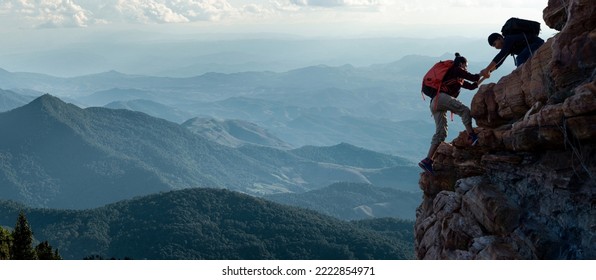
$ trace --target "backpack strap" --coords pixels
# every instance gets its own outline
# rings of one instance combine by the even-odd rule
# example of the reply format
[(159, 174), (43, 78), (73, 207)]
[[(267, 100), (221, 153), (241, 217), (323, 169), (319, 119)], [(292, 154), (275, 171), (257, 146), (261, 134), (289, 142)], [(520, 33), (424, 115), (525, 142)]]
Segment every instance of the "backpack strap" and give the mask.
[(522, 33), (524, 37), (525, 41), (527, 45), (528, 51), (530, 52), (530, 56), (533, 56), (533, 51), (532, 53), (531, 47), (529, 43), (529, 41), (525, 33)]

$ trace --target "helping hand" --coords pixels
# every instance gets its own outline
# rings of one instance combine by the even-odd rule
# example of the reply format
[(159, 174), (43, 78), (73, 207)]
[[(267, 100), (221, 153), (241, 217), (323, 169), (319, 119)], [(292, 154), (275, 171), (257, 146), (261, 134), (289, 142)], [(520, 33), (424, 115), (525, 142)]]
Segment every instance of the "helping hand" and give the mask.
[(480, 71), (480, 75), (486, 78), (490, 78), (491, 73), (490, 72), (488, 69), (484, 69)]

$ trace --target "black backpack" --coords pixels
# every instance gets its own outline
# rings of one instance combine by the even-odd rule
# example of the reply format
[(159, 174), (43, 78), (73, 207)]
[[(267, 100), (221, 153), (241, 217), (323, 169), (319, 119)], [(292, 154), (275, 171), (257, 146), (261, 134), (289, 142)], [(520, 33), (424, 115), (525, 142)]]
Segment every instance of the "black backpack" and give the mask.
[(515, 34), (520, 34), (522, 33), (527, 35), (538, 36), (541, 30), (540, 23), (535, 21), (528, 20), (516, 18), (509, 18), (503, 26), (501, 30), (502, 35), (505, 36)]

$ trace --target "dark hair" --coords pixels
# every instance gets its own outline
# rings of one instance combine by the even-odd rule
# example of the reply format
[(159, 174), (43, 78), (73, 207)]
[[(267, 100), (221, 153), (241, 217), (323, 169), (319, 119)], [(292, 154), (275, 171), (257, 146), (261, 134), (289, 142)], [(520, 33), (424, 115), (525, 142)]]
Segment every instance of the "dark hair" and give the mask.
[(459, 64), (463, 63), (467, 63), (467, 59), (459, 54), (459, 53), (456, 52), (455, 54), (454, 65), (459, 66)]
[(504, 38), (503, 37), (501, 34), (497, 33), (494, 33), (490, 34), (488, 38), (488, 42), (490, 46), (493, 46), (495, 41), (500, 38)]

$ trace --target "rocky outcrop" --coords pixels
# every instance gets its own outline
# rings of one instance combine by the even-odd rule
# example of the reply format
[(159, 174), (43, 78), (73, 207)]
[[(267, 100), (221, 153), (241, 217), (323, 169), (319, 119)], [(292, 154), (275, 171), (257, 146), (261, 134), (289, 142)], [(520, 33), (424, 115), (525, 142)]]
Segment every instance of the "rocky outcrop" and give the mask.
[(442, 143), (434, 157), (435, 176), (421, 175), (420, 186), (424, 193), (423, 202), (417, 210), (416, 231), (416, 254), (419, 259), (596, 259), (596, 29), (596, 2), (592, 0), (551, 0), (543, 12), (545, 23), (561, 32), (551, 38), (523, 65), (497, 82), (481, 86), (472, 102), (471, 109), (477, 125), (476, 131), (480, 137), (480, 145), (471, 147), (466, 143), (467, 135), (464, 131), (451, 143)]

